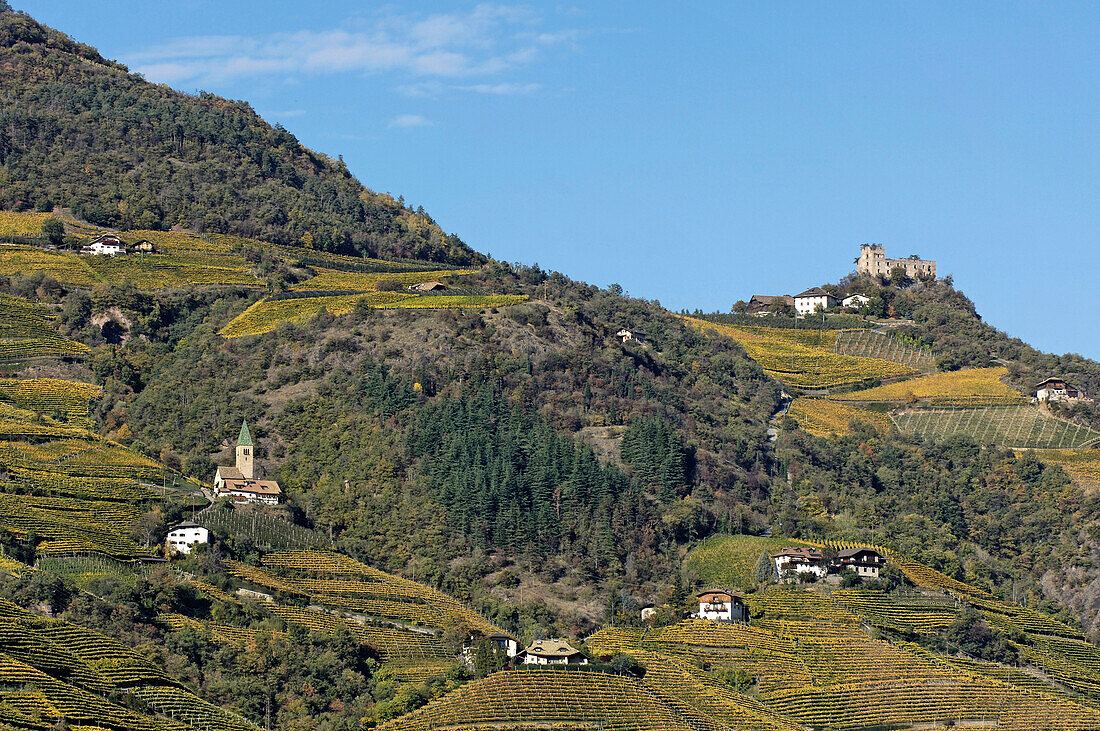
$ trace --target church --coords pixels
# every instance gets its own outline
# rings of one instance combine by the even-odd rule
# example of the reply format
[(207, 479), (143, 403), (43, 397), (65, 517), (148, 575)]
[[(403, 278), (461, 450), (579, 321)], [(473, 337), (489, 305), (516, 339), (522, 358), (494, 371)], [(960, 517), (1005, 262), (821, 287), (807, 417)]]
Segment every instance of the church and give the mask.
[(276, 505), (280, 502), (283, 493), (277, 481), (255, 479), (254, 446), (247, 422), (243, 421), (235, 452), (235, 466), (219, 466), (214, 476), (214, 491), (216, 497), (229, 497), (235, 502)]

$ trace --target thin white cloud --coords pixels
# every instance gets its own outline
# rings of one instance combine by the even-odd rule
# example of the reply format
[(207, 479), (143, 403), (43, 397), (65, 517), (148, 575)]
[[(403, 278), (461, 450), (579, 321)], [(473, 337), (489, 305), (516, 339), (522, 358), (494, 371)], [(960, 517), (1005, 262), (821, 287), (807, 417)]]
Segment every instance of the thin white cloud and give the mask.
[[(407, 77), (409, 90), (431, 79), (469, 79), (468, 90), (484, 93), (512, 93), (516, 92), (483, 92), (480, 88), (510, 82), (488, 79), (534, 63), (549, 47), (578, 38), (576, 31), (543, 29), (544, 19), (526, 7), (482, 3), (468, 10), (431, 14), (392, 14), (354, 19), (341, 28), (317, 31), (307, 30), (250, 37), (237, 35), (184, 37), (130, 54), (123, 59), (152, 81), (194, 86), (213, 85), (240, 77), (281, 76), (288, 79), (319, 75), (353, 73), (392, 73)], [(425, 91), (422, 87), (421, 96), (438, 93)]]
[(432, 126), (432, 122), (423, 116), (416, 114), (402, 114), (392, 119), (388, 126), (392, 128), (410, 128)]
[(436, 99), (446, 94), (455, 92), (502, 96), (515, 96), (535, 94), (543, 89), (543, 84), (532, 82), (495, 82), (466, 84), (446, 83), (436, 80), (429, 80), (412, 84), (400, 85), (394, 88), (398, 93), (411, 98), (420, 99)]
[(517, 83), (503, 82), (492, 84), (479, 84), (467, 85), (452, 87), (464, 91), (470, 91), (482, 94), (499, 95), (503, 96), (508, 95), (523, 95), (532, 94), (538, 91), (542, 88), (541, 84), (535, 83)]

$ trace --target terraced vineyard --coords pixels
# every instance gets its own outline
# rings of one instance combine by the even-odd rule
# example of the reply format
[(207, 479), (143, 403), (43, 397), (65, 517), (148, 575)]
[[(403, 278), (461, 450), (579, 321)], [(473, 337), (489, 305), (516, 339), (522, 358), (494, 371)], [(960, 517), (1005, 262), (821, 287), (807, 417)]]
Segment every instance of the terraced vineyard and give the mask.
[(1086, 427), (1050, 418), (1031, 405), (995, 406), (967, 409), (910, 410), (895, 414), (892, 418), (900, 430), (936, 439), (940, 439), (954, 435), (966, 435), (983, 444), (996, 444), (1009, 448), (1076, 449), (1100, 443), (1100, 434)]
[(42, 227), (46, 220), (51, 217), (51, 213), (34, 212), (0, 211), (0, 237), (8, 237), (12, 236), (23, 237), (36, 237), (42, 235)]
[(0, 274), (7, 275), (43, 272), (62, 284), (84, 287), (93, 287), (97, 282), (96, 276), (88, 263), (90, 258), (71, 253), (50, 252), (27, 246), (0, 244)]
[(811, 389), (824, 389), (876, 379), (892, 378), (919, 373), (916, 369), (892, 361), (837, 354), (832, 350), (841, 331), (798, 330), (755, 326), (733, 327), (688, 317), (681, 317), (686, 323), (706, 333), (715, 333), (733, 338), (773, 377), (792, 387)]
[(889, 416), (834, 401), (814, 398), (800, 397), (793, 401), (786, 416), (794, 419), (802, 430), (817, 436), (843, 435), (851, 433), (851, 423), (858, 422), (870, 424), (883, 434), (889, 433), (892, 423)]
[(729, 536), (717, 536), (710, 538), (690, 551), (686, 559), (686, 568), (700, 585), (720, 587), (748, 589), (770, 580), (770, 574), (762, 581), (758, 573), (758, 568), (764, 555), (792, 545), (809, 545), (800, 541), (783, 538), (770, 538), (742, 535)]
[(21, 298), (0, 293), (0, 363), (9, 363), (34, 358), (84, 355), (90, 350), (87, 346), (60, 335), (46, 308)]
[(592, 672), (569, 671), (560, 669), (526, 669), (497, 673), (482, 680), (472, 682), (410, 714), (381, 725), (379, 731), (425, 731), (438, 728), (465, 729), (500, 728), (604, 729), (611, 731), (697, 731), (701, 728), (722, 729), (727, 728), (713, 721), (706, 725), (707, 718), (698, 712), (687, 717), (643, 685), (629, 677)]
[[(273, 254), (286, 260), (320, 268), (319, 274), (297, 288), (304, 290), (344, 290), (373, 291), (379, 278), (395, 278), (404, 283), (413, 284), (463, 273), (424, 262), (389, 261), (354, 257), (271, 244), (257, 240), (218, 234), (197, 234), (173, 231), (132, 230), (115, 232), (129, 246), (145, 239), (153, 244), (155, 252), (110, 256), (87, 256), (72, 252), (49, 251), (31, 246), (12, 244), (0, 245), (0, 274), (45, 272), (62, 284), (85, 287), (92, 287), (98, 282), (125, 280), (148, 291), (196, 287), (263, 287), (266, 283), (254, 275), (252, 263), (244, 256), (246, 250)], [(42, 222), (48, 215), (0, 211), (0, 236), (40, 236)], [(91, 239), (99, 230), (87, 228), (81, 234)], [(70, 221), (70, 228), (80, 226)]]
[(234, 338), (270, 332), (283, 323), (304, 323), (324, 310), (334, 315), (346, 314), (360, 304), (375, 308), (432, 308), (436, 309), (455, 308), (479, 308), (502, 307), (518, 304), (527, 300), (527, 295), (421, 295), (405, 292), (369, 292), (364, 294), (325, 296), (309, 296), (281, 299), (264, 299), (257, 302), (219, 331), (223, 337)]
[(940, 599), (919, 594), (903, 598), (887, 595), (879, 590), (850, 589), (833, 591), (832, 598), (851, 611), (869, 620), (874, 625), (911, 633), (925, 633), (950, 626), (958, 617), (957, 603), (947, 598)]
[(311, 548), (320, 548), (329, 546), (331, 542), (325, 535), (290, 523), (285, 520), (254, 513), (247, 514), (234, 510), (211, 506), (196, 514), (192, 520), (219, 535), (230, 535), (249, 538), (258, 547), (270, 549)]
[[(33, 247), (13, 245), (0, 245), (0, 274), (27, 274), (42, 271), (63, 285), (91, 288), (98, 283), (128, 281), (138, 288), (148, 291), (206, 286), (235, 286), (262, 287), (265, 283), (251, 274), (251, 264), (239, 256), (198, 251), (193, 247), (164, 245), (166, 249), (175, 249), (174, 253), (159, 253), (109, 256), (93, 256), (70, 252), (47, 251)], [(166, 240), (170, 233), (144, 232), (159, 240)], [(188, 235), (174, 235), (172, 239), (200, 240)]]
[(263, 557), (264, 569), (236, 562), (225, 562), (234, 577), (266, 589), (309, 597), (312, 602), (343, 611), (367, 615), (375, 618), (436, 628), (464, 627), (469, 631), (488, 635), (500, 630), (453, 598), (424, 585), (385, 573), (335, 552), (302, 550), (272, 553)]
[(123, 256), (88, 256), (88, 265), (96, 279), (103, 281), (128, 281), (139, 289), (151, 291), (211, 286), (263, 287), (265, 283), (250, 272), (251, 266), (245, 259), (228, 255), (215, 257), (190, 254), (144, 254), (136, 253)]
[(333, 296), (301, 297), (275, 300), (263, 299), (255, 303), (218, 332), (224, 337), (233, 338), (266, 333), (275, 329), (282, 323), (303, 323), (325, 310), (333, 315), (341, 315), (352, 311), (360, 300), (371, 307), (415, 296), (407, 293), (375, 292), (377, 293)]
[(82, 588), (86, 588), (89, 583), (105, 577), (120, 577), (132, 579), (148, 575), (151, 571), (151, 565), (140, 561), (123, 561), (99, 554), (84, 554), (82, 555), (44, 556), (35, 561), (34, 569), (67, 576)]
[(136, 521), (138, 514), (131, 506), (121, 503), (28, 496), (0, 493), (0, 530), (25, 538), (33, 534), (38, 539), (37, 552), (42, 555), (96, 552), (119, 558), (131, 558), (150, 555), (150, 550), (141, 547), (125, 534)]
[(837, 728), (860, 728), (878, 724), (903, 726), (921, 723), (964, 722), (995, 718), (1001, 728), (1032, 728), (1041, 723), (1043, 728), (1088, 728), (1100, 723), (1100, 712), (1067, 699), (1053, 686), (1049, 686), (1045, 695), (1037, 695), (982, 675), (950, 670), (905, 647), (871, 639), (860, 631), (858, 618), (839, 609), (835, 603), (809, 592), (777, 587), (750, 601), (754, 615), (761, 613), (760, 626), (797, 641), (799, 655), (815, 679), (815, 685), (761, 694), (766, 704), (809, 725), (830, 725)]
[[(1100, 711), (1067, 695), (1064, 685), (1093, 695), (1100, 660), (1100, 650), (1077, 639), (1030, 635), (1022, 653), (1035, 659), (1056, 682), (1006, 666), (935, 655), (916, 645), (871, 639), (861, 627), (866, 620), (889, 629), (933, 631), (953, 622), (960, 610), (953, 602), (917, 594), (899, 597), (861, 590), (834, 591), (833, 598), (798, 588), (774, 587), (749, 596), (753, 626), (692, 620), (648, 631), (607, 627), (589, 638), (588, 646), (603, 658), (622, 653), (634, 655), (648, 670), (641, 682), (659, 692), (674, 694), (706, 714), (735, 728), (785, 727), (784, 723), (813, 728), (857, 729), (890, 727), (905, 728), (922, 724), (996, 724), (998, 728), (1091, 729), (1100, 724)], [(740, 669), (758, 680), (755, 700), (727, 689), (714, 689), (715, 677), (701, 667), (716, 671)]]
[[(0, 723), (23, 729), (59, 728), (63, 718), (70, 728), (97, 728), (121, 731), (166, 731), (189, 727), (231, 731), (254, 731), (258, 728), (244, 719), (198, 698), (152, 663), (120, 643), (95, 632), (58, 620), (44, 618), (0, 599)], [(128, 708), (127, 695), (144, 700), (143, 709), (152, 709), (157, 716)]]
[(1100, 449), (1081, 449), (1079, 450), (1045, 450), (1038, 452), (1037, 456), (1044, 462), (1060, 465), (1078, 484), (1090, 489), (1100, 488)]
[[(125, 242), (132, 245), (143, 239), (153, 244), (157, 253), (168, 254), (203, 254), (221, 257), (233, 255), (232, 243), (237, 240), (233, 237), (220, 237), (216, 234), (199, 235), (186, 232), (146, 230), (129, 230), (119, 232), (120, 238)], [(263, 246), (262, 242), (255, 242), (258, 248)], [(231, 239), (231, 241), (225, 241), (220, 238)]]
[(89, 400), (100, 392), (97, 386), (53, 379), (0, 380), (0, 458), (8, 477), (0, 485), (0, 530), (23, 539), (35, 536), (37, 555), (44, 557), (93, 552), (125, 561), (150, 554), (150, 550), (139, 545), (128, 535), (147, 502), (157, 495), (142, 482), (161, 481), (166, 471), (162, 465), (118, 444), (104, 440), (86, 429), (92, 426), (88, 411)]
[(431, 634), (393, 627), (370, 625), (342, 617), (332, 612), (287, 605), (267, 605), (267, 611), (287, 623), (302, 626), (312, 631), (331, 633), (343, 630), (348, 632), (363, 644), (371, 647), (383, 661), (400, 663), (404, 667), (424, 662), (433, 667), (451, 667), (456, 661), (455, 657), (446, 650), (442, 642)]
[(101, 388), (95, 385), (49, 378), (23, 380), (9, 379), (0, 379), (0, 401), (27, 411), (33, 411), (76, 426), (86, 427), (90, 426), (89, 411), (90, 402), (100, 394)]
[(841, 330), (832, 347), (833, 352), (843, 355), (878, 359), (896, 362), (926, 374), (933, 374), (936, 369), (934, 355), (928, 350), (913, 348), (905, 345), (895, 338), (889, 335), (868, 330)]
[(976, 406), (981, 405), (1015, 405), (1027, 403), (1027, 398), (1001, 380), (1007, 375), (1007, 368), (1003, 367), (965, 369), (940, 373), (854, 392), (837, 395), (832, 398), (843, 401), (902, 404), (919, 401), (935, 405)]

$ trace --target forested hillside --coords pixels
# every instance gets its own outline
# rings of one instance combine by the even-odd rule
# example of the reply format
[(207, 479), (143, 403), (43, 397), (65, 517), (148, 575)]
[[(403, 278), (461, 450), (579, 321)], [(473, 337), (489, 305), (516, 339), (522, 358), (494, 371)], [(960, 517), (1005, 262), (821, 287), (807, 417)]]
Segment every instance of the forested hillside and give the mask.
[[(1100, 428), (1095, 404), (1041, 405), (1029, 401), (1033, 383), (1058, 374), (1097, 395), (1100, 365), (1080, 357), (1044, 355), (982, 323), (973, 304), (949, 282), (844, 280), (827, 290), (871, 296), (866, 310), (813, 321), (681, 313), (531, 266), (490, 261), (394, 199), (366, 191), (339, 162), (302, 148), (288, 131), (266, 125), (242, 102), (185, 95), (142, 79), (0, 1), (0, 579), (0, 723), (23, 729), (101, 726), (121, 731), (192, 728), (506, 728), (519, 724), (640, 729), (639, 712), (672, 729), (835, 728), (994, 723), (1013, 728), (1096, 729), (1100, 694), (1100, 562)], [(845, 572), (805, 587), (784, 587), (768, 553), (792, 545), (827, 551), (876, 545), (890, 563), (873, 581)], [(228, 464), (246, 419), (260, 473), (283, 485), (282, 505), (251, 505), (213, 496), (214, 469)], [(562, 636), (579, 645), (590, 671), (519, 670), (487, 639), (506, 631), (522, 643)], [(714, 584), (746, 594), (748, 622), (721, 625), (692, 618), (697, 590)], [(166, 532), (186, 518), (212, 534), (186, 558), (166, 550)], [(78, 252), (106, 229), (130, 252), (112, 256)]]
[(49, 211), (56, 206), (70, 207), (77, 216), (99, 226), (152, 229), (180, 226), (205, 232), (228, 233), (317, 250), (411, 258), (460, 264), (484, 262), (455, 236), (444, 233), (426, 213), (410, 209), (391, 196), (366, 190), (342, 162), (304, 148), (288, 130), (264, 123), (246, 102), (225, 100), (206, 93), (193, 96), (147, 82), (118, 63), (106, 61), (95, 50), (22, 14), (0, 10), (0, 67), (5, 81), (0, 89), (0, 208)]

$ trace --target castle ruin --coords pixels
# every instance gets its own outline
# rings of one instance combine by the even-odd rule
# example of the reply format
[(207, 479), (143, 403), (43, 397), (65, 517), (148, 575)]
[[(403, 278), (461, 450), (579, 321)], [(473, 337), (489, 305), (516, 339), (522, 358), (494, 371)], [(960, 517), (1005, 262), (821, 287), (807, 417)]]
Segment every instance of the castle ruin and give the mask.
[(891, 270), (896, 267), (904, 268), (908, 277), (914, 279), (925, 277), (936, 278), (936, 261), (919, 259), (915, 255), (902, 259), (886, 259), (884, 246), (877, 244), (862, 244), (859, 256), (857, 260), (857, 274), (888, 278)]

